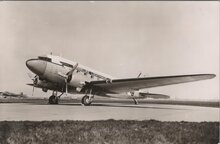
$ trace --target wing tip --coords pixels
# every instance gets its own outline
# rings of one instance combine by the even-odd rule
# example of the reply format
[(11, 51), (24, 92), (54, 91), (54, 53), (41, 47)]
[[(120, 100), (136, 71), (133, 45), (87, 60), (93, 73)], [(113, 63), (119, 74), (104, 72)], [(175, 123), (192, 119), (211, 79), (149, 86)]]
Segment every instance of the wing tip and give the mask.
[(207, 78), (210, 79), (217, 77), (216, 76), (216, 74), (206, 74)]

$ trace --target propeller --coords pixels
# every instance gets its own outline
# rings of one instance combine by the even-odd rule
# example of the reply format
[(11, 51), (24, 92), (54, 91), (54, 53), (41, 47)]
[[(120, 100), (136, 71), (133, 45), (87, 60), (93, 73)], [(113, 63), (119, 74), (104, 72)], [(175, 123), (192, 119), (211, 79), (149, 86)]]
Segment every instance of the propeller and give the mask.
[(139, 78), (140, 77), (142, 73), (140, 72), (138, 76), (136, 77)]
[(34, 79), (32, 79), (33, 81), (33, 85), (32, 96), (33, 98), (34, 92), (35, 85), (37, 85), (38, 81), (38, 77), (39, 79), (38, 75), (35, 75)]
[[(132, 96), (135, 103), (136, 105), (137, 103), (137, 101), (134, 97), (135, 92), (133, 91), (131, 91), (127, 93), (131, 96)], [(142, 73), (140, 72), (137, 77), (138, 79), (140, 77)], [(138, 89), (134, 89), (136, 91), (140, 91)]]
[[(146, 89), (147, 93), (149, 93), (149, 89)], [(149, 74), (147, 74), (143, 76), (146, 77), (146, 75), (149, 76)]]
[(32, 94), (32, 98), (34, 93), (34, 88), (35, 88), (33, 84)]
[(28, 72), (28, 76), (32, 79), (33, 83), (32, 96), (33, 98), (34, 93), (34, 89), (36, 84), (37, 84), (39, 76), (38, 78), (38, 75), (33, 76), (33, 74), (29, 73)]
[(59, 75), (64, 78), (65, 84), (65, 92), (67, 96), (68, 90), (68, 83), (71, 81), (73, 72), (75, 71), (78, 66), (78, 64), (77, 62), (75, 66), (73, 66), (73, 67), (70, 71), (65, 74), (58, 72)]
[[(137, 77), (137, 78), (141, 78), (140, 77), (142, 73), (140, 72), (138, 76)], [(149, 93), (149, 90), (147, 88), (147, 93)], [(146, 75), (142, 76), (145, 77), (146, 77)], [(148, 75), (148, 74), (147, 73), (147, 75)]]

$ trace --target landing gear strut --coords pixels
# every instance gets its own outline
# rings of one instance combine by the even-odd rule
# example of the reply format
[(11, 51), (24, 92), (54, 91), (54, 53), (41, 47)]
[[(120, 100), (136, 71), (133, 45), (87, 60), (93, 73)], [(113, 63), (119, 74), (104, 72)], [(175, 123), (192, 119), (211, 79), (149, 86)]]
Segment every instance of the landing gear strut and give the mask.
[[(92, 89), (88, 89), (88, 90), (86, 90), (86, 95), (82, 98), (81, 102), (84, 106), (88, 106), (91, 105), (92, 102), (94, 97), (94, 94), (92, 93)], [(89, 94), (88, 93), (89, 93)], [(88, 95), (87, 95), (88, 94)]]
[[(134, 96), (134, 92), (130, 92), (131, 95), (135, 105), (138, 105), (138, 101), (136, 100)], [(138, 74), (140, 75), (142, 73)], [(139, 77), (139, 76), (138, 76), (138, 77)]]
[(134, 97), (133, 100), (136, 106), (137, 104), (138, 106), (138, 102)]

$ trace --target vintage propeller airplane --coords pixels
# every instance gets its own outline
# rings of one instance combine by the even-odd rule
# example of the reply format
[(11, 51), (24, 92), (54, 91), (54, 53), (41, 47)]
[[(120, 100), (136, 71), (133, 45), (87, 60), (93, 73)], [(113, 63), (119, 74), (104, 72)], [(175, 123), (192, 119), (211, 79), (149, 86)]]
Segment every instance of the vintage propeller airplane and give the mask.
[[(49, 98), (49, 104), (58, 104), (59, 98), (65, 93), (78, 93), (85, 94), (81, 101), (82, 104), (87, 106), (92, 103), (95, 95), (99, 96), (108, 97), (128, 97), (133, 99), (135, 104), (138, 103), (136, 99), (149, 97), (152, 98), (169, 98), (169, 96), (158, 94), (154, 94), (142, 91), (142, 89), (155, 87), (176, 84), (196, 81), (214, 78), (216, 74), (204, 74), (182, 75), (171, 76), (149, 77), (140, 77), (140, 73), (137, 78), (118, 79), (103, 73), (94, 70), (75, 62), (65, 59), (61, 57), (49, 54), (49, 55), (40, 56), (34, 59), (30, 59), (26, 61), (26, 66), (36, 75), (32, 77), (33, 83), (28, 85), (33, 86), (32, 96), (34, 91), (34, 87), (41, 88), (45, 92), (52, 89), (53, 93)], [(57, 92), (61, 92), (60, 96)]]
[(14, 93), (7, 91), (3, 91), (5, 92), (0, 92), (0, 96), (1, 96), (5, 98), (13, 98), (11, 97), (18, 98), (27, 98), (27, 95), (23, 94), (23, 92), (22, 92), (19, 94)]

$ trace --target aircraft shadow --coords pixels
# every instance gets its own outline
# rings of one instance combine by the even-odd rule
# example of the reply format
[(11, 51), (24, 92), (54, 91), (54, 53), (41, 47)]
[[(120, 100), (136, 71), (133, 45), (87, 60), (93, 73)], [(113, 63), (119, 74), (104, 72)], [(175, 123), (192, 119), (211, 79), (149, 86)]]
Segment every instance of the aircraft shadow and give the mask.
[[(148, 106), (146, 104), (144, 105), (138, 104), (140, 105), (126, 105), (119, 103), (114, 104), (102, 103), (92, 103), (91, 106), (83, 106), (85, 107), (89, 107), (87, 108), (92, 107), (113, 107), (128, 108), (132, 108), (147, 109), (162, 109), (177, 110), (188, 110), (186, 109), (172, 108), (164, 107)], [(58, 106), (82, 106), (82, 104), (80, 103), (61, 103), (57, 105), (52, 105), (45, 103), (30, 103), (28, 104), (37, 105), (43, 105)]]
[(157, 107), (151, 106), (146, 106), (139, 104), (141, 105), (127, 105), (119, 104), (119, 106), (117, 102), (117, 104), (108, 104), (98, 103), (94, 103), (90, 106), (94, 106), (107, 107), (120, 107), (129, 108), (133, 108), (148, 109), (163, 109), (178, 110), (182, 110), (184, 109), (170, 108)]

